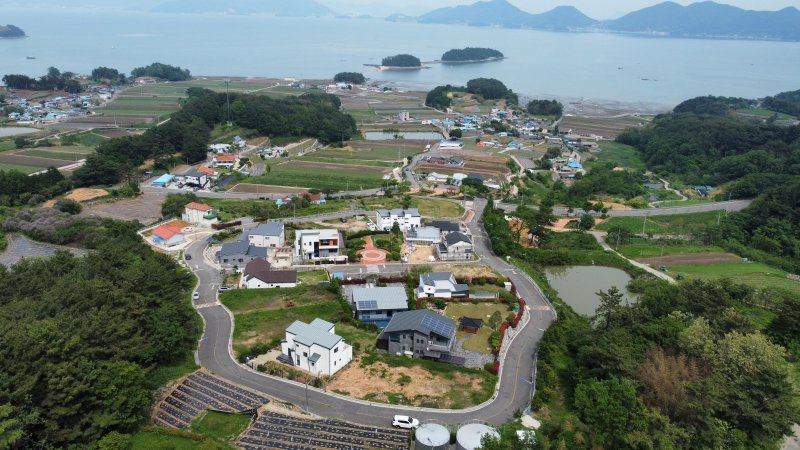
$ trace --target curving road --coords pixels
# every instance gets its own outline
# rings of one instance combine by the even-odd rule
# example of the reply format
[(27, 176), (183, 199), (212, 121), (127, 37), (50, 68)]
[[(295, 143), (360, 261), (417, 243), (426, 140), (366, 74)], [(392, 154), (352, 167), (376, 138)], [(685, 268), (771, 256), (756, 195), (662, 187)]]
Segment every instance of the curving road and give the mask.
[(491, 253), (487, 236), (480, 222), (485, 201), (475, 201), (475, 217), (468, 225), (474, 236), (475, 251), (483, 258), (483, 262), (510, 278), (531, 307), (531, 320), (518, 331), (507, 353), (496, 395), (484, 404), (464, 410), (443, 410), (386, 405), (361, 401), (316, 389), (294, 382), (260, 374), (236, 362), (231, 355), (232, 315), (217, 301), (217, 289), (221, 281), (221, 274), (202, 257), (206, 244), (203, 239), (191, 245), (187, 252), (194, 258), (187, 262), (198, 277), (200, 298), (195, 305), (205, 324), (204, 332), (198, 346), (197, 355), (200, 364), (219, 376), (279, 399), (304, 407), (308, 398), (308, 411), (321, 416), (345, 419), (369, 425), (386, 426), (394, 414), (406, 413), (422, 420), (432, 420), (449, 424), (458, 424), (473, 420), (480, 420), (495, 424), (501, 424), (511, 420), (516, 409), (524, 410), (529, 404), (533, 386), (531, 381), (534, 365), (534, 354), (545, 330), (554, 320), (553, 313), (531, 279)]
[[(734, 200), (730, 201), (716, 202), (684, 206), (665, 208), (653, 208), (626, 210), (610, 210), (607, 215), (610, 217), (642, 217), (697, 213), (713, 211), (721, 211), (734, 212), (743, 210), (752, 203), (752, 200)], [(553, 211), (556, 216), (560, 216), (579, 215), (582, 211), (576, 208), (571, 215), (567, 208), (561, 207), (555, 207)], [(507, 204), (497, 204), (498, 208), (502, 209), (507, 212), (514, 212), (519, 205)]]

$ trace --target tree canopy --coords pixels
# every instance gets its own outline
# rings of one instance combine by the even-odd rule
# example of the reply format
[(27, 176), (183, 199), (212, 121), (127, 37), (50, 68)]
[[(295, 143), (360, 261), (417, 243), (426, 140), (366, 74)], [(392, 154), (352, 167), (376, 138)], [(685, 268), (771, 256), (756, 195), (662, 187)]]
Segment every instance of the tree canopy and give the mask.
[(518, 97), (500, 81), (492, 78), (478, 78), (468, 81), (466, 88), (467, 92), (474, 94), (479, 95), (485, 99), (493, 99), (491, 100), (506, 99), (511, 104), (518, 104)]
[(107, 82), (112, 84), (117, 83), (124, 84), (127, 80), (125, 74), (121, 73), (116, 69), (101, 66), (96, 68), (92, 70), (91, 75), (91, 79), (95, 81), (102, 82)]
[(421, 67), (421, 63), (420, 59), (412, 55), (406, 54), (400, 54), (396, 55), (383, 58), (381, 65), (389, 67)]
[(770, 110), (779, 112), (793, 116), (800, 116), (800, 90), (785, 92), (773, 96), (770, 96), (765, 98), (762, 103), (762, 106)]
[(720, 116), (725, 115), (732, 110), (747, 108), (756, 105), (755, 101), (742, 98), (732, 97), (710, 96), (703, 96), (687, 100), (681, 103), (674, 108), (674, 113), (693, 113), (701, 115), (715, 115)]
[[(4, 416), (14, 418), (9, 437), (15, 441), (13, 448), (92, 448), (93, 443), (110, 431), (130, 432), (144, 420), (155, 390), (153, 374), (160, 366), (185, 360), (194, 345), (199, 327), (188, 297), (193, 284), (191, 274), (179, 268), (173, 259), (150, 250), (136, 234), (139, 224), (96, 220), (83, 223), (83, 229), (94, 227), (93, 251), (87, 257), (78, 257), (62, 252), (51, 258), (24, 260), (8, 270), (0, 270), (0, 429), (8, 425)], [(4, 431), (0, 439), (9, 439)], [(10, 405), (11, 415), (4, 413)]]
[(452, 92), (465, 92), (466, 88), (449, 85), (444, 86), (439, 86), (428, 92), (426, 96), (425, 105), (440, 110), (445, 110), (452, 105)]
[(497, 50), (489, 48), (466, 47), (462, 49), (453, 49), (449, 50), (442, 55), (441, 60), (449, 62), (457, 62), (474, 61), (487, 60), (493, 58), (502, 58), (504, 57), (503, 53)]
[(16, 89), (39, 90), (61, 90), (71, 93), (78, 93), (84, 91), (83, 87), (72, 72), (62, 72), (58, 69), (54, 67), (50, 67), (47, 73), (38, 79), (31, 78), (25, 75), (13, 74), (7, 74), (2, 79), (8, 88)]
[(529, 102), (526, 108), (529, 113), (533, 115), (540, 115), (561, 117), (563, 113), (563, 104), (562, 104), (556, 100), (546, 100), (534, 99)]
[(334, 82), (342, 83), (359, 84), (357, 85), (365, 84), (366, 80), (363, 74), (356, 72), (339, 72), (334, 77)]
[(131, 74), (133, 78), (144, 77), (153, 77), (169, 81), (186, 81), (192, 78), (189, 70), (178, 67), (156, 62), (144, 67), (138, 67), (132, 70)]

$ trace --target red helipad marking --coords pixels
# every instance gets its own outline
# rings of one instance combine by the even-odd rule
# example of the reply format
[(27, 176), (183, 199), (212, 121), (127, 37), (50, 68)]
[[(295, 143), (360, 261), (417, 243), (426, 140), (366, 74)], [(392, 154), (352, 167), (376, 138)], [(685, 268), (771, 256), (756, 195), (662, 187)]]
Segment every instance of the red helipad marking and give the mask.
[(361, 256), (361, 262), (368, 265), (372, 265), (381, 264), (385, 263), (387, 252), (384, 250), (375, 248), (373, 244), (371, 236), (367, 236), (365, 239), (365, 249), (358, 252)]

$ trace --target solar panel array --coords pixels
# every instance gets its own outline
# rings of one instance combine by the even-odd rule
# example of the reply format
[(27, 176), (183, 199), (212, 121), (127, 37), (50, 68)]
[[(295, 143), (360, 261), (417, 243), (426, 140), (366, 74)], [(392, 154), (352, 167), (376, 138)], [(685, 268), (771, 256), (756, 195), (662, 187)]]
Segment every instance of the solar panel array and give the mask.
[(452, 335), (454, 328), (452, 322), (448, 319), (437, 315), (429, 314), (422, 318), (421, 325), (444, 337), (449, 337)]
[(377, 301), (373, 300), (368, 300), (366, 301), (359, 301), (357, 302), (359, 310), (374, 310), (378, 309), (378, 306)]

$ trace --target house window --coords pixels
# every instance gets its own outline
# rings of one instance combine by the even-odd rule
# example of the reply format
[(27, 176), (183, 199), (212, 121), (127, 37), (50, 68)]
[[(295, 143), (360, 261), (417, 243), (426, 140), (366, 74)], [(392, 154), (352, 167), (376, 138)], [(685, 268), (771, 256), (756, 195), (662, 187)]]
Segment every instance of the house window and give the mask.
[(308, 356), (307, 352), (303, 352), (303, 356), (306, 357)]
[(335, 348), (334, 351), (334, 353), (338, 353), (339, 349), (340, 348)]
[(398, 335), (393, 334), (391, 335), (390, 336), (390, 341), (393, 342), (399, 343), (400, 341), (400, 336)]

